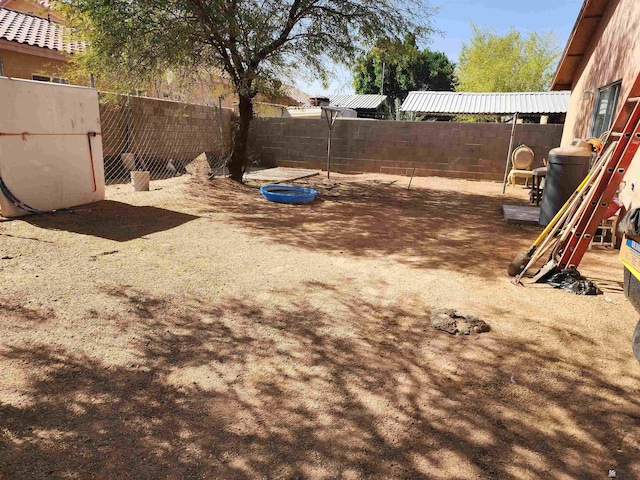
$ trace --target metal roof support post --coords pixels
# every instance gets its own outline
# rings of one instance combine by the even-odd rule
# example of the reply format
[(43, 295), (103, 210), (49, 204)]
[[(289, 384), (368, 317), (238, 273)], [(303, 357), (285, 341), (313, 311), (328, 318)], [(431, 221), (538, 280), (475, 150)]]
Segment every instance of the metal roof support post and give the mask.
[(504, 177), (503, 183), (502, 194), (506, 194), (506, 187), (509, 170), (510, 163), (512, 150), (514, 141), (515, 131), (517, 121), (518, 117), (518, 113), (514, 113), (513, 119), (510, 139), (508, 151), (506, 161)]
[(331, 146), (332, 134), (335, 121), (339, 114), (343, 112), (346, 108), (332, 107), (324, 107), (320, 107), (327, 120), (329, 131), (328, 137), (327, 158), (327, 177), (329, 180), (330, 176), (331, 152)]
[(328, 140), (327, 159), (327, 179), (330, 179), (330, 171), (331, 151), (331, 141), (332, 137), (333, 123), (329, 118), (334, 116), (331, 112), (327, 118), (329, 126)]

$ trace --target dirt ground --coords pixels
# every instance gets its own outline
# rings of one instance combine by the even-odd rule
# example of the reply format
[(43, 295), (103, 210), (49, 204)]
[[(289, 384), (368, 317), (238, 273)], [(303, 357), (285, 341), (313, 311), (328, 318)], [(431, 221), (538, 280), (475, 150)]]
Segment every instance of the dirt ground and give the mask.
[[(587, 298), (541, 286), (515, 287), (505, 275), (506, 264), (535, 238), (538, 229), (504, 224), (499, 210), (505, 200), (498, 184), (432, 178), (416, 180), (407, 191), (408, 178), (335, 175), (329, 184), (319, 176), (308, 181), (321, 191), (318, 200), (307, 207), (264, 202), (255, 188), (217, 179), (210, 185), (184, 177), (152, 183), (152, 193), (130, 193), (128, 186), (109, 187), (108, 201), (75, 209), (75, 213), (27, 217), (0, 223), (0, 469), (1, 479), (215, 479), (254, 478), (603, 479), (614, 469), (618, 479), (640, 479), (640, 365), (632, 358), (630, 338), (638, 316), (621, 293), (622, 270), (615, 251), (592, 249), (580, 269), (599, 284), (605, 294)], [(453, 308), (478, 315), (492, 326), (490, 332), (466, 338), (432, 330), (428, 314), (437, 308)], [(508, 189), (507, 202), (526, 203), (526, 189)]]

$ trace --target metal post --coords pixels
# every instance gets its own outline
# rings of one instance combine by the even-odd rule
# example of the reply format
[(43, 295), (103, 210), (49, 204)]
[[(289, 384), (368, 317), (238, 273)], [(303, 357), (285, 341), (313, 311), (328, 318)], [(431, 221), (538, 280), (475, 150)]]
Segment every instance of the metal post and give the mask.
[(132, 118), (130, 102), (130, 96), (128, 93), (127, 96), (125, 106), (125, 152), (131, 153), (131, 139), (132, 141), (131, 128)]
[(514, 139), (516, 125), (518, 117), (518, 113), (514, 113), (510, 139), (506, 162), (504, 177), (503, 184), (502, 194), (506, 194), (506, 187), (509, 170), (510, 163), (512, 150)]
[(411, 177), (408, 185), (407, 190), (410, 190), (411, 184), (414, 177), (415, 172), (416, 168), (415, 166), (412, 171)]
[(93, 74), (91, 72), (89, 80), (90, 82), (90, 88), (95, 88), (95, 79)]
[[(224, 137), (224, 129), (223, 125), (224, 117), (222, 107), (223, 96), (221, 94), (218, 98), (218, 109), (219, 119), (220, 141), (220, 146), (222, 155), (226, 154), (227, 146)], [(222, 176), (225, 177), (226, 175), (226, 162), (224, 162), (222, 168)]]
[(331, 155), (331, 148), (333, 128), (336, 120), (339, 115), (344, 109), (342, 109), (331, 107), (321, 107), (321, 110), (327, 120), (329, 130), (327, 150), (327, 178), (330, 179)]
[(221, 138), (221, 142), (224, 142), (224, 137), (223, 118), (224, 120), (222, 105), (222, 101), (223, 97), (219, 95), (218, 100), (219, 121), (219, 127)]
[(331, 150), (331, 145), (332, 129), (332, 125), (330, 122), (329, 127), (328, 145), (327, 158), (327, 179), (330, 179), (330, 170)]

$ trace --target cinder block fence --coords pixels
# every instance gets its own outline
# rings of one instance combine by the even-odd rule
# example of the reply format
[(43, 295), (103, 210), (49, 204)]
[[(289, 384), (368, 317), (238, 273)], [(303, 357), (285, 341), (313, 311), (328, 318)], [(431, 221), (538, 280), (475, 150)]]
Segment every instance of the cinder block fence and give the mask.
[[(410, 175), (414, 167), (417, 176), (437, 176), (484, 180), (502, 180), (511, 130), (511, 124), (480, 123), (412, 122), (379, 121), (359, 119), (346, 119), (336, 121), (332, 142), (332, 171), (344, 173), (361, 173), (366, 172)], [(254, 153), (265, 161), (278, 166), (319, 169), (325, 168), (328, 130), (326, 119), (262, 118), (253, 120), (251, 136)], [(560, 145), (563, 125), (522, 124), (517, 126), (514, 147), (524, 143), (533, 149), (536, 155), (534, 167), (542, 165), (542, 159), (546, 158), (550, 149)]]
[(228, 149), (231, 136), (231, 110), (202, 105), (188, 104), (158, 99), (100, 93), (100, 114), (102, 126), (105, 171), (108, 177), (119, 177), (128, 174), (122, 159), (124, 154), (132, 154), (137, 162), (142, 162), (146, 170), (162, 170), (170, 159), (176, 167), (183, 168), (204, 152)]

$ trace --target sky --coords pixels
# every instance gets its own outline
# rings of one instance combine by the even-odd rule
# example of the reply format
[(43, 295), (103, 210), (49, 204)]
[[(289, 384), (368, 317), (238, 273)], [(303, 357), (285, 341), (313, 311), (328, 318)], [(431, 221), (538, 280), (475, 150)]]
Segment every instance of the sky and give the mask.
[[(557, 37), (561, 50), (565, 46), (584, 0), (432, 0), (431, 4), (439, 9), (432, 17), (433, 26), (442, 33), (432, 35), (430, 43), (424, 46), (432, 50), (445, 52), (451, 61), (457, 62), (462, 45), (471, 36), (471, 22), (492, 28), (499, 34), (506, 34), (512, 26), (522, 33), (553, 31)], [(296, 86), (310, 95), (338, 93), (353, 93), (351, 74), (345, 67), (335, 67), (337, 77), (332, 80), (328, 89), (324, 89), (320, 82), (303, 79), (297, 80)]]

